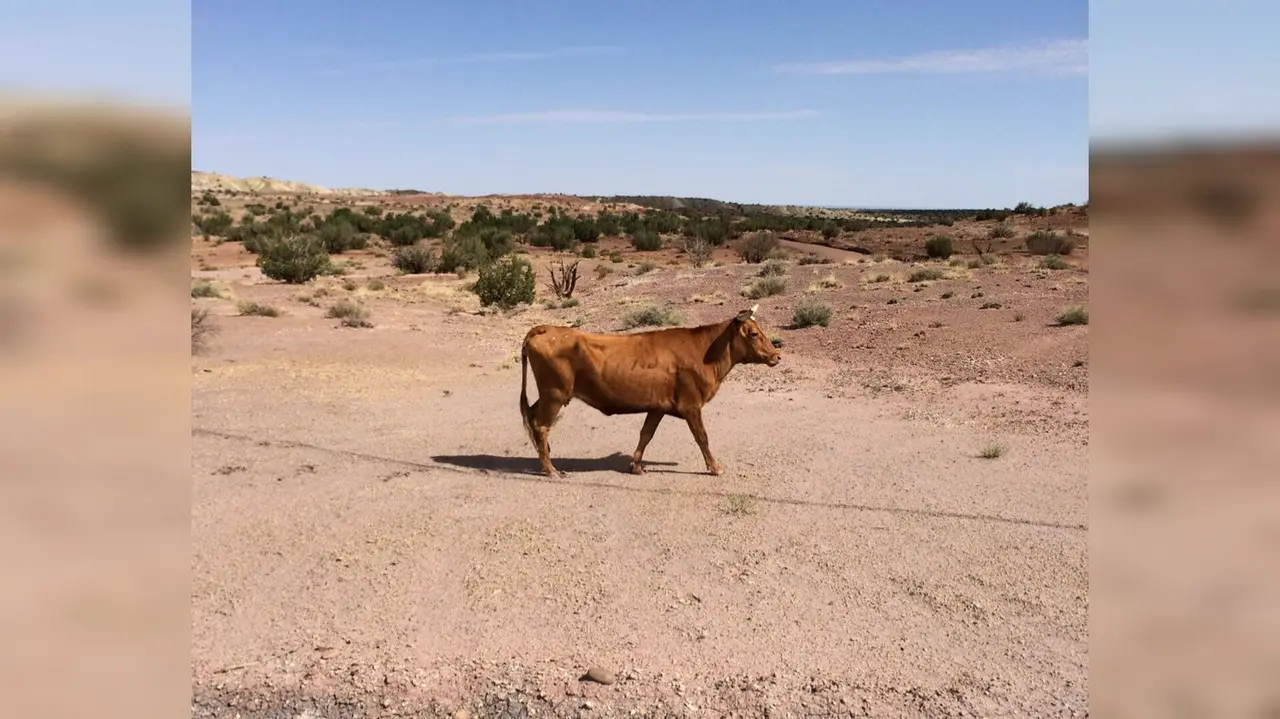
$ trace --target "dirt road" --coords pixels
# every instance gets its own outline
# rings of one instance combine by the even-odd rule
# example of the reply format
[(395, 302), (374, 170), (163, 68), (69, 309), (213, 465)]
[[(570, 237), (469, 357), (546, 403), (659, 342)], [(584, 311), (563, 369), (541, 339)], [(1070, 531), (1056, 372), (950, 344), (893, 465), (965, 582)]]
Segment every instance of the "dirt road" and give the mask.
[[(478, 319), (418, 306), (386, 322), (403, 329), (344, 330), (318, 318), (226, 318), (217, 350), (193, 363), (193, 716), (451, 716), (464, 707), (477, 716), (718, 716), (808, 715), (949, 716), (955, 715), (1086, 716), (1087, 709), (1086, 447), (1082, 433), (994, 432), (961, 409), (979, 406), (993, 414), (1061, 402), (1015, 386), (957, 385), (928, 400), (852, 388), (836, 364), (791, 353), (777, 370), (740, 366), (704, 415), (724, 476), (707, 476), (686, 425), (666, 419), (647, 451), (648, 475), (624, 474), (641, 418), (606, 418), (574, 402), (552, 434), (552, 453), (567, 480), (542, 479), (516, 411), (520, 364), (510, 362), (528, 317)], [(614, 674), (615, 684), (579, 681), (593, 665)], [(996, 439), (1008, 452), (995, 460), (976, 456)]]

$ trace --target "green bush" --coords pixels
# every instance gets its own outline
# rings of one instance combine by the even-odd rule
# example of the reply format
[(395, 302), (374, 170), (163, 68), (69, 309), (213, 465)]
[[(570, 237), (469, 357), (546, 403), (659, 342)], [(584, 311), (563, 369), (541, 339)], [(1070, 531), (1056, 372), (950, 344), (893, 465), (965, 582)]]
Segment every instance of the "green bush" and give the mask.
[(194, 223), (206, 238), (213, 236), (225, 237), (227, 233), (235, 222), (233, 220), (227, 212), (219, 211), (208, 215), (197, 215), (193, 220)]
[(926, 254), (931, 258), (946, 259), (950, 257), (954, 254), (953, 241), (949, 236), (941, 235), (936, 235), (926, 240), (925, 247)]
[(335, 221), (321, 224), (317, 229), (315, 234), (324, 244), (329, 254), (339, 254), (349, 249), (355, 249), (356, 238), (357, 234), (353, 225), (346, 221), (340, 219)]
[(531, 263), (519, 257), (509, 255), (498, 261), (485, 265), (480, 269), (479, 276), (473, 288), (483, 306), (496, 306), (503, 309), (510, 309), (521, 303), (532, 303), (535, 296), (535, 276)]
[(330, 258), (322, 241), (313, 235), (292, 235), (283, 237), (263, 237), (256, 242), (259, 252), (257, 263), (265, 276), (291, 284), (301, 284), (313, 279), (331, 267)]
[(440, 260), (440, 272), (456, 272), (460, 270), (478, 270), (490, 261), (490, 255), (480, 235), (476, 234), (455, 234), (445, 243)]
[(662, 243), (660, 235), (656, 232), (646, 229), (640, 229), (630, 234), (630, 241), (634, 248), (639, 251), (656, 251), (662, 249)]
[(405, 274), (423, 274), (435, 272), (440, 265), (440, 261), (434, 250), (418, 245), (400, 247), (395, 250), (392, 256), (392, 265)]
[(793, 312), (793, 325), (797, 328), (805, 328), (817, 325), (828, 327), (832, 314), (832, 308), (814, 299), (806, 297), (799, 301), (796, 305)]

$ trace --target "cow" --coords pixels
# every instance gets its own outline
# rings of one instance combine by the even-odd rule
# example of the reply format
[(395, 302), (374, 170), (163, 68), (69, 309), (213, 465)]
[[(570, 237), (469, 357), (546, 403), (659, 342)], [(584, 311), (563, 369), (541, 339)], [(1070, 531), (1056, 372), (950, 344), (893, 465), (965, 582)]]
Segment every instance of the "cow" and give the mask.
[[(758, 304), (726, 320), (700, 326), (666, 328), (627, 334), (591, 333), (564, 326), (540, 324), (528, 330), (521, 348), (522, 377), (520, 407), (523, 424), (538, 454), (542, 472), (549, 477), (563, 477), (550, 460), (549, 434), (563, 408), (576, 398), (607, 416), (646, 414), (630, 467), (632, 474), (644, 474), (641, 457), (665, 415), (685, 420), (690, 429), (711, 475), (720, 475), (723, 467), (712, 457), (701, 410), (715, 395), (732, 368), (738, 364), (778, 365), (782, 358), (755, 319)], [(528, 372), (531, 365), (539, 396), (531, 406), (527, 397)]]

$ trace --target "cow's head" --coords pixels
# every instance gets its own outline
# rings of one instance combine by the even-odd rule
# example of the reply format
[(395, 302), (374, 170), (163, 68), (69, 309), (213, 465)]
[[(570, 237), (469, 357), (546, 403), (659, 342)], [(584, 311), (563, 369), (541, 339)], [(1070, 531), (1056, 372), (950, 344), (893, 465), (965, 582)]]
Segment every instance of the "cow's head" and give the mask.
[(731, 326), (731, 352), (736, 361), (749, 364), (765, 364), (771, 367), (776, 366), (782, 358), (772, 342), (755, 320), (755, 314), (758, 304), (749, 309), (744, 310), (736, 315)]

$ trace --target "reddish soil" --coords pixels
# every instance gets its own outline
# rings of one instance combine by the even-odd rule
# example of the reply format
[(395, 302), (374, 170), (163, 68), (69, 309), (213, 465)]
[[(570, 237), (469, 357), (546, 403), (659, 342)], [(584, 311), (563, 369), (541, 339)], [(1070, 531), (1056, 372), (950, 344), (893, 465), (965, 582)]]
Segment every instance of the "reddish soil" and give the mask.
[[(484, 313), (456, 276), (397, 276), (382, 249), (350, 253), (349, 273), (297, 287), (265, 280), (239, 245), (194, 241), (193, 277), (209, 279), (224, 297), (192, 300), (212, 313), (217, 331), (193, 361), (192, 594), (193, 716), (567, 716), (1086, 716), (1088, 699), (1087, 454), (1088, 327), (1055, 325), (1065, 307), (1088, 304), (1087, 237), (1066, 270), (1047, 270), (1010, 244), (984, 265), (971, 252), (947, 262), (901, 263), (880, 256), (911, 256), (926, 232), (897, 230), (857, 233), (872, 255), (815, 248), (836, 263), (787, 266), (784, 293), (751, 301), (740, 294), (761, 270), (723, 249), (718, 266), (695, 269), (675, 253), (623, 252), (622, 262), (583, 258), (576, 306), (550, 309), (539, 303), (510, 313)], [(536, 322), (577, 323), (591, 331), (618, 331), (627, 312), (652, 304), (676, 310), (685, 325), (719, 320), (758, 301), (760, 322), (783, 343), (780, 367), (737, 367), (704, 415), (724, 476), (708, 476), (686, 425), (666, 419), (646, 453), (647, 475), (625, 473), (643, 418), (604, 416), (572, 403), (551, 435), (553, 458), (567, 480), (543, 479), (518, 415), (519, 339)], [(324, 309), (341, 297), (356, 297), (371, 311), (372, 328), (343, 328)], [(830, 326), (791, 330), (792, 309), (807, 295), (833, 308)], [(284, 310), (281, 317), (237, 316), (236, 300), (254, 300)], [(579, 679), (593, 665), (615, 675), (611, 685)], [(913, 271), (941, 269), (942, 279), (910, 282)], [(652, 257), (657, 269), (637, 275), (641, 262)], [(534, 253), (542, 280), (549, 256)], [(983, 227), (953, 227), (958, 238)]]

